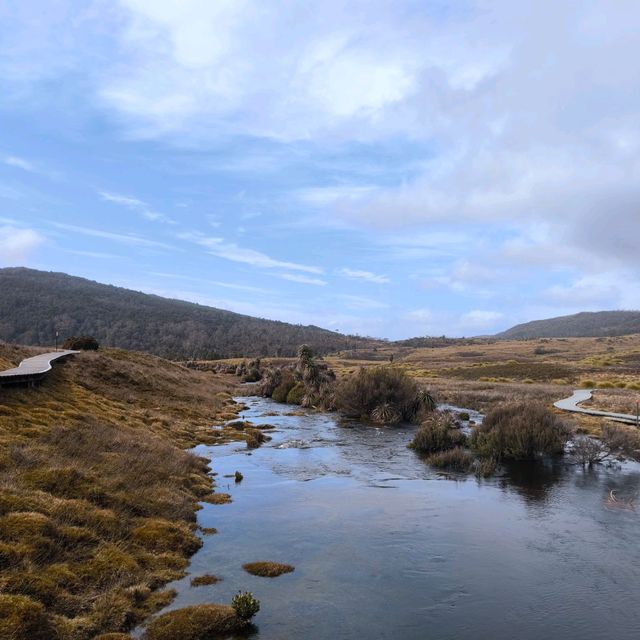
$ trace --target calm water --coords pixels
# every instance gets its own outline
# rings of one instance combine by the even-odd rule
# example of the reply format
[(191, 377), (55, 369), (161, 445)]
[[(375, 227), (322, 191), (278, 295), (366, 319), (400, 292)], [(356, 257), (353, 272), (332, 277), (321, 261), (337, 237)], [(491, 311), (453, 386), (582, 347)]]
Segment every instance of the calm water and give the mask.
[[(342, 426), (329, 415), (261, 416), (268, 412), (286, 413), (291, 409), (264, 399), (246, 398), (245, 418), (278, 426), (271, 442), (249, 455), (241, 444), (198, 448), (197, 452), (212, 457), (219, 491), (229, 491), (235, 501), (228, 505), (206, 505), (199, 515), (200, 525), (219, 529), (219, 534), (205, 537), (204, 547), (194, 556), (189, 577), (173, 584), (179, 595), (170, 608), (209, 602), (227, 602), (240, 589), (252, 591), (262, 602), (254, 638), (261, 640), (312, 639), (520, 640), (617, 638), (637, 640), (640, 636), (640, 515), (622, 504), (640, 489), (639, 467), (589, 472), (566, 465), (515, 466), (503, 477), (486, 481), (444, 478), (433, 471), (407, 447), (412, 429)], [(296, 572), (270, 580), (246, 575), (240, 565), (261, 559), (295, 564)], [(213, 586), (190, 588), (190, 577), (212, 572), (224, 580)], [(241, 470), (245, 479), (239, 486), (222, 476)], [(612, 488), (619, 502), (609, 499)]]

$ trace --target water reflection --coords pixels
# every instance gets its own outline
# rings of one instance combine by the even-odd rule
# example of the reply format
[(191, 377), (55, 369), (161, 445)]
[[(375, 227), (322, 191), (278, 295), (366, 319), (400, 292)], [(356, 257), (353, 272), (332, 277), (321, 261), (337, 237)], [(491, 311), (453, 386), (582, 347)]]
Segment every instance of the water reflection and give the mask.
[(556, 458), (548, 458), (540, 460), (511, 462), (504, 465), (504, 475), (499, 478), (499, 486), (505, 491), (514, 492), (521, 496), (526, 504), (541, 507), (552, 498), (554, 488), (560, 483), (569, 481), (575, 468), (564, 460)]
[[(189, 587), (190, 576), (171, 585), (179, 594), (172, 608), (203, 602), (228, 602), (238, 589), (250, 589), (262, 602), (254, 638), (261, 640), (289, 638), (359, 640), (363, 638), (415, 640), (474, 640), (478, 638), (536, 640), (542, 638), (636, 640), (640, 626), (640, 609), (636, 606), (640, 576), (640, 551), (636, 511), (606, 506), (607, 496), (633, 496), (640, 485), (638, 467), (589, 471), (556, 460), (530, 465), (510, 465), (501, 478), (478, 481), (473, 476), (450, 481), (429, 468), (407, 445), (413, 429), (340, 426), (332, 415), (259, 416), (288, 409), (260, 399), (249, 399), (245, 418), (274, 424), (273, 441), (250, 454), (238, 444), (197, 449), (211, 456), (219, 480), (238, 469), (245, 476), (242, 484), (219, 488), (233, 494), (234, 503), (222, 506), (207, 504), (198, 516), (201, 526), (218, 528), (219, 534), (204, 538), (204, 547), (193, 557), (191, 576), (209, 572), (224, 578), (219, 584), (196, 589)], [(241, 564), (257, 560), (273, 560), (295, 564), (296, 571), (271, 581), (244, 574)]]

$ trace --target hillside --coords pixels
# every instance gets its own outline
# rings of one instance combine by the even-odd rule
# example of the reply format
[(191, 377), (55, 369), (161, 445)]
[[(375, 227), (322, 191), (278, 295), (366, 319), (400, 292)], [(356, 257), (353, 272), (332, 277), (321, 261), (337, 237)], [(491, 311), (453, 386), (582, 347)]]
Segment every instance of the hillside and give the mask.
[(584, 312), (576, 314), (529, 322), (517, 325), (494, 336), (501, 339), (512, 339), (586, 337), (599, 337), (629, 335), (640, 333), (640, 311), (603, 311), (601, 312)]
[[(38, 388), (3, 387), (0, 392), (0, 583), (2, 590), (0, 638), (90, 640), (102, 632), (126, 631), (172, 599), (172, 592), (162, 589), (167, 582), (184, 574), (189, 556), (199, 549), (203, 533), (195, 526), (198, 503), (227, 499), (223, 494), (211, 494), (212, 481), (206, 461), (183, 450), (198, 443), (244, 438), (243, 433), (231, 428), (213, 430), (210, 426), (235, 417), (238, 407), (230, 397), (237, 379), (195, 371), (154, 356), (107, 348), (96, 353), (83, 353), (56, 367)], [(0, 367), (12, 366), (38, 350), (0, 345)]]
[(370, 340), (346, 336), (314, 326), (304, 326), (257, 318), (183, 301), (138, 292), (60, 273), (46, 272), (22, 268), (0, 268), (0, 340), (27, 345), (52, 345), (55, 330), (59, 330), (61, 338), (72, 335), (94, 335), (102, 345), (148, 352), (170, 359), (212, 359), (220, 357), (267, 356), (293, 356), (299, 345), (307, 342), (321, 355), (356, 344), (369, 344)]

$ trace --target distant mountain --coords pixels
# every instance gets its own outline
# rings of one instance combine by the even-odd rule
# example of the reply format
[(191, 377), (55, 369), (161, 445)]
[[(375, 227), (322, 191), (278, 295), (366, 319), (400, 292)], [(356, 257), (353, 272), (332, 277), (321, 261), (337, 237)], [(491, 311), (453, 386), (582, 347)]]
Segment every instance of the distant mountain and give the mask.
[(601, 312), (584, 312), (576, 314), (529, 322), (517, 325), (494, 336), (501, 339), (515, 339), (565, 337), (594, 337), (626, 335), (640, 333), (640, 311), (603, 311)]
[(217, 357), (294, 356), (299, 344), (307, 343), (321, 354), (347, 348), (377, 344), (374, 340), (343, 335), (314, 326), (304, 326), (257, 318), (183, 301), (160, 297), (100, 283), (62, 273), (46, 272), (22, 268), (0, 268), (0, 340), (27, 345), (51, 345), (54, 341), (54, 331), (59, 330), (61, 340), (70, 335), (93, 335), (103, 345), (143, 351), (174, 359), (212, 359)]

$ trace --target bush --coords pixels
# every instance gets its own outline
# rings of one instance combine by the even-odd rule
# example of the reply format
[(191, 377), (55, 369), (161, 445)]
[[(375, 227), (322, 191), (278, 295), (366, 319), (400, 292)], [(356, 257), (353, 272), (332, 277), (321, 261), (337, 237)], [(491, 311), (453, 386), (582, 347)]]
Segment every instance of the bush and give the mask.
[(243, 382), (257, 382), (261, 380), (262, 376), (261, 372), (257, 368), (249, 369), (242, 379)]
[(420, 390), (415, 382), (403, 370), (387, 367), (360, 368), (356, 375), (343, 379), (337, 386), (335, 398), (336, 408), (347, 417), (367, 420), (384, 424), (394, 424), (402, 421), (415, 422), (425, 412), (433, 408), (433, 400), (430, 395)]
[(471, 446), (483, 455), (500, 459), (533, 459), (542, 455), (562, 454), (566, 443), (570, 436), (570, 431), (566, 424), (553, 413), (541, 404), (531, 404), (523, 402), (514, 402), (501, 405), (488, 412), (481, 426), (476, 427), (471, 437)]
[(233, 606), (214, 604), (204, 604), (191, 606), (175, 610), (159, 616), (150, 622), (144, 635), (144, 640), (208, 640), (212, 637), (228, 635), (235, 633), (246, 627), (248, 618), (240, 617)]
[(584, 466), (591, 466), (605, 460), (611, 453), (605, 442), (586, 436), (575, 437), (571, 445), (571, 455), (577, 464)]
[(283, 371), (282, 380), (272, 392), (271, 397), (275, 402), (286, 403), (288, 394), (294, 387), (296, 383), (290, 371)]
[(289, 404), (293, 404), (300, 405), (302, 402), (302, 400), (306, 394), (306, 388), (303, 383), (299, 382), (292, 387), (288, 393), (285, 401)]
[(99, 350), (99, 343), (93, 336), (71, 336), (65, 340), (62, 346), (64, 349), (75, 350)]
[(620, 425), (606, 424), (602, 428), (602, 440), (610, 452), (610, 455), (621, 458), (629, 458), (640, 462), (640, 434), (635, 428), (631, 428)]
[(248, 592), (238, 592), (232, 599), (232, 606), (237, 616), (241, 620), (248, 621), (258, 613), (260, 609), (260, 602), (254, 598), (252, 593)]
[(470, 471), (474, 466), (475, 460), (474, 456), (469, 452), (459, 447), (454, 448), (432, 454), (426, 460), (429, 464), (437, 468), (445, 469), (453, 471), (466, 472)]
[(440, 412), (436, 412), (420, 425), (420, 427), (415, 434), (413, 439), (409, 446), (419, 452), (424, 453), (435, 453), (445, 451), (465, 444), (466, 440), (466, 435), (459, 430), (455, 428), (455, 423), (451, 414)]

